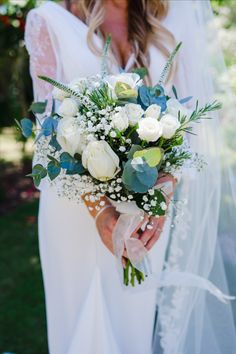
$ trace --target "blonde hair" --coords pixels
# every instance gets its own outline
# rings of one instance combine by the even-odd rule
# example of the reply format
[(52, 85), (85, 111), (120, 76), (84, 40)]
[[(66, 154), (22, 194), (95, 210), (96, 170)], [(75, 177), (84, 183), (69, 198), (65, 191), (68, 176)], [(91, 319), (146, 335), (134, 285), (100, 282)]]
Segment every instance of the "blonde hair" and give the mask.
[[(150, 44), (154, 45), (166, 58), (169, 57), (170, 53), (175, 47), (175, 40), (173, 34), (168, 29), (164, 27), (161, 21), (166, 17), (169, 9), (169, 0), (128, 0), (128, 40), (135, 55), (135, 63), (137, 67), (144, 67), (148, 68), (150, 62), (149, 49)], [(101, 51), (96, 46), (93, 40), (93, 33), (100, 33), (99, 29), (103, 22), (105, 13), (104, 8), (104, 0), (79, 0), (77, 4), (80, 17), (88, 26), (87, 42), (91, 50), (97, 55), (101, 55)], [(172, 76), (176, 66), (174, 65), (168, 79)]]

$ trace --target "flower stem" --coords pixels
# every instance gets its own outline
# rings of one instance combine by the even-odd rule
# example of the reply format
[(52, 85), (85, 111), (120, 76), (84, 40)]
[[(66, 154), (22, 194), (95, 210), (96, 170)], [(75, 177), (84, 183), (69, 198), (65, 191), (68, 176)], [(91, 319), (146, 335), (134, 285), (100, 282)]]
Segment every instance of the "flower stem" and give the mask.
[(140, 284), (145, 280), (145, 277), (143, 273), (136, 268), (131, 264), (130, 260), (127, 260), (126, 266), (123, 271), (123, 279), (124, 285), (128, 286), (129, 285), (131, 284), (134, 288), (135, 284), (135, 281), (137, 281), (139, 285)]

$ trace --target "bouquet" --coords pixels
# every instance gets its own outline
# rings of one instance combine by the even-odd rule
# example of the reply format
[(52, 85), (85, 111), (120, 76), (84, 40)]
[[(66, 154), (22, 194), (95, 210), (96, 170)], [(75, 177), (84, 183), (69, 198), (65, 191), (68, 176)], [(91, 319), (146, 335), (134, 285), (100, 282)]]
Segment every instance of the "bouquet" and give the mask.
[[(173, 89), (173, 97), (168, 96), (165, 92), (164, 82), (181, 43), (175, 49), (166, 63), (158, 83), (151, 87), (145, 85), (143, 79), (147, 72), (144, 68), (136, 69), (131, 73), (122, 73), (115, 75), (108, 75), (106, 65), (106, 55), (109, 44), (107, 40), (104, 50), (102, 72), (95, 76), (75, 79), (67, 85), (46, 77), (39, 77), (54, 86), (52, 110), (45, 114), (47, 102), (37, 102), (32, 104), (31, 108), (34, 113), (43, 115), (43, 120), (36, 117), (38, 123), (35, 127), (31, 120), (26, 118), (17, 123), (23, 134), (27, 138), (35, 133), (38, 152), (44, 155), (44, 162), (35, 164), (30, 175), (37, 187), (44, 178), (59, 186), (61, 195), (76, 196), (80, 201), (82, 196), (92, 201), (98, 201), (103, 195), (119, 206), (125, 206), (125, 211), (120, 217), (114, 231), (113, 238), (115, 253), (120, 260), (126, 248), (129, 258), (123, 271), (124, 285), (140, 283), (144, 280), (147, 272), (145, 262), (146, 250), (140, 240), (129, 237), (144, 214), (157, 217), (166, 215), (168, 200), (168, 192), (163, 184), (157, 184), (158, 176), (174, 174), (182, 169), (187, 160), (198, 160), (188, 147), (185, 137), (186, 133), (192, 134), (192, 123), (208, 117), (209, 112), (219, 109), (221, 105), (215, 101), (202, 107), (197, 104), (192, 112), (184, 106), (192, 97), (179, 99), (175, 86)], [(102, 207), (102, 203), (95, 207), (98, 211)]]

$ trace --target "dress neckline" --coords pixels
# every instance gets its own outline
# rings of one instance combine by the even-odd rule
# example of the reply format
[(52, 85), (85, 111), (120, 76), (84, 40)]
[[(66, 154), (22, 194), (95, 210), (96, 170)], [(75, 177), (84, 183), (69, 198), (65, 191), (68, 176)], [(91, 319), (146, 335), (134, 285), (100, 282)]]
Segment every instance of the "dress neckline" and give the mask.
[[(135, 57), (134, 53), (131, 53), (128, 57), (128, 58), (124, 67), (121, 66), (112, 50), (111, 49), (109, 54), (112, 58), (114, 62), (116, 62), (117, 65), (120, 71), (126, 72), (129, 71), (135, 62)], [(88, 30), (88, 25), (85, 23), (78, 17), (72, 13), (64, 7), (63, 6), (51, 1), (50, 1), (46, 3), (55, 6), (66, 13), (69, 16), (82, 25)], [(94, 35), (100, 42), (102, 41), (101, 37), (98, 36), (98, 34), (94, 33)]]

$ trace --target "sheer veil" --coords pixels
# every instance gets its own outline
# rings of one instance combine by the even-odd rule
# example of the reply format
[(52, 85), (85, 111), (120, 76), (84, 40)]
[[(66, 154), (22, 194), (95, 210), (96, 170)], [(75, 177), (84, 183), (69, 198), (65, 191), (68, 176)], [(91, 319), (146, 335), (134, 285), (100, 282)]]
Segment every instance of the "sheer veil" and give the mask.
[[(232, 167), (233, 161), (232, 146), (233, 128), (236, 133), (235, 122), (236, 111), (231, 104), (235, 102), (232, 91), (227, 85), (226, 70), (222, 54), (217, 42), (217, 36), (212, 25), (213, 17), (211, 6), (209, 0), (189, 0), (187, 1), (171, 1), (178, 14), (176, 21), (176, 28), (184, 23), (184, 31), (176, 36), (183, 44), (179, 59), (179, 68), (175, 84), (181, 97), (191, 95), (199, 99), (199, 104), (204, 104), (216, 98), (220, 99), (224, 105), (219, 115), (215, 114), (213, 118), (195, 126), (195, 132), (197, 136), (190, 137), (190, 145), (192, 149), (203, 156), (207, 164), (200, 172), (195, 172), (188, 169), (182, 176), (175, 198), (183, 203), (176, 202), (174, 225), (171, 232), (165, 267), (167, 271), (189, 272), (208, 279), (218, 286), (225, 293), (236, 295), (235, 285), (231, 282), (236, 273), (236, 182)], [(228, 304), (223, 304), (211, 295), (199, 289), (182, 286), (176, 287), (172, 286), (160, 288), (157, 298), (157, 318), (154, 334), (154, 353), (177, 354), (183, 354), (236, 353), (236, 333), (233, 313), (236, 309), (234, 300)]]

